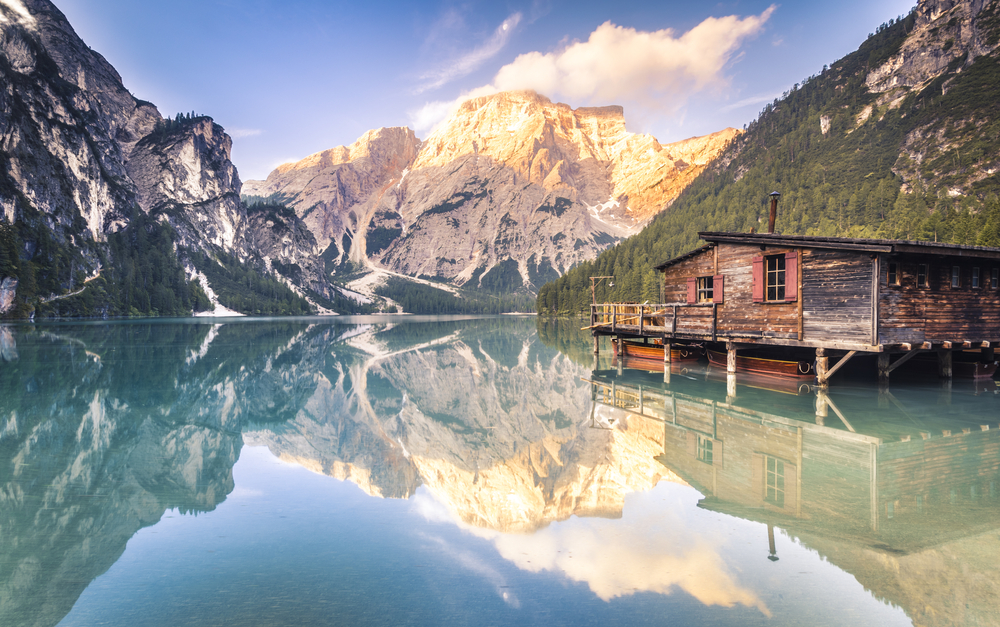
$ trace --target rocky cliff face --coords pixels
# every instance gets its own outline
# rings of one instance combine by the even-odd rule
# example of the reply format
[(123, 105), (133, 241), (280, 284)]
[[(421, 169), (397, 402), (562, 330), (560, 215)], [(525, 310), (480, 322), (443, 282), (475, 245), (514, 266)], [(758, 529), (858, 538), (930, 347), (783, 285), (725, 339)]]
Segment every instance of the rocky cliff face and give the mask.
[[(875, 105), (867, 107), (858, 118), (859, 126), (872, 118), (881, 119), (885, 110), (900, 107), (909, 94), (919, 94), (925, 101), (940, 94), (946, 95), (953, 86), (972, 82), (971, 92), (982, 91), (973, 85), (979, 80), (992, 83), (996, 80), (990, 73), (1000, 47), (1000, 7), (997, 2), (984, 0), (923, 0), (916, 8), (913, 28), (897, 53), (867, 74), (865, 84), (869, 92), (879, 95)], [(941, 116), (925, 115), (907, 132), (900, 148), (900, 157), (891, 169), (905, 181), (905, 190), (938, 189), (952, 196), (970, 194), (980, 182), (993, 176), (998, 169), (996, 160), (976, 146), (983, 135), (991, 136), (995, 116), (992, 110), (976, 105), (970, 111), (967, 107), (943, 111)], [(977, 161), (967, 167), (958, 159), (939, 159), (953, 152), (957, 155), (976, 153)], [(964, 72), (966, 81), (955, 82)], [(975, 102), (977, 98), (973, 95), (966, 101)]]
[[(10, 0), (0, 4), (0, 180), (0, 217), (14, 228), (21, 242), (21, 262), (31, 262), (40, 274), (59, 275), (45, 286), (55, 295), (80, 291), (84, 278), (99, 276), (102, 260), (109, 259), (108, 236), (127, 227), (137, 209), (171, 224), (178, 235), (178, 254), (183, 257), (193, 251), (222, 251), (268, 271), (272, 255), (286, 262), (295, 256), (290, 245), (266, 221), (253, 225), (253, 241), (272, 245), (256, 251), (248, 245), (248, 216), (240, 198), (240, 179), (230, 159), (231, 139), (208, 116), (176, 122), (164, 120), (153, 105), (133, 98), (110, 63), (80, 40), (62, 14), (48, 0)], [(314, 262), (300, 268), (301, 284), (325, 296), (332, 289)], [(14, 277), (0, 276), (4, 294), (0, 301), (0, 314), (12, 309), (18, 288)], [(32, 287), (33, 281), (20, 281), (22, 287)]]
[(668, 205), (738, 133), (733, 129), (664, 146), (650, 136), (628, 133), (621, 107), (571, 109), (532, 92), (508, 92), (468, 101), (438, 130), (421, 144), (408, 129), (381, 129), (369, 132), (350, 147), (340, 147), (276, 169), (265, 181), (248, 181), (243, 193), (267, 196), (277, 193), (293, 206), (315, 235), (319, 248), (334, 244), (327, 256), (414, 276), (427, 275), (471, 287), (489, 287), (498, 282), (533, 289), (631, 233)]

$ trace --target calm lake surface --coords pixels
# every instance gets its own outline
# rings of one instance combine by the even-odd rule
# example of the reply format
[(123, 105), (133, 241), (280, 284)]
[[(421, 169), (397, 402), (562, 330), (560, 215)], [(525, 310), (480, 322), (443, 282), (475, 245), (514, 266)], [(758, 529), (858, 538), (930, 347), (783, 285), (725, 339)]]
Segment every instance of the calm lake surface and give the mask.
[(676, 363), (669, 374), (617, 368), (607, 347), (596, 361), (580, 322), (507, 318), (341, 318), (0, 325), (0, 626), (183, 625), (994, 625), (1000, 623), (1000, 396), (994, 380), (941, 382), (915, 368), (897, 370), (888, 392), (875, 388), (863, 361), (836, 380), (826, 396), (805, 385), (727, 378), (704, 363)]

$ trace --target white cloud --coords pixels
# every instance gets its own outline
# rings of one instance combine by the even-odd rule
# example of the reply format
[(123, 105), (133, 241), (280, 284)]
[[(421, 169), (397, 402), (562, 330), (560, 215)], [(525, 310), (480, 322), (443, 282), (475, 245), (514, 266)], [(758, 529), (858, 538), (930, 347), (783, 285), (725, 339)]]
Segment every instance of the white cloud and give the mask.
[(532, 52), (521, 55), (498, 71), (491, 84), (463, 94), (453, 102), (434, 101), (409, 115), (416, 131), (431, 129), (465, 100), (501, 91), (529, 89), (552, 98), (565, 98), (577, 103), (604, 104), (633, 102), (651, 110), (673, 112), (678, 110), (692, 93), (728, 83), (724, 70), (734, 59), (743, 42), (759, 34), (777, 6), (773, 5), (759, 15), (744, 17), (732, 16), (708, 18), (678, 38), (671, 28), (649, 32), (618, 26), (608, 21), (593, 31), (587, 41), (570, 43), (557, 51), (548, 53)]
[(233, 128), (231, 129), (227, 129), (227, 133), (234, 139), (261, 135), (264, 132), (260, 129)]
[(498, 72), (493, 83), (498, 90), (531, 89), (547, 95), (558, 94), (572, 99), (611, 102), (623, 99), (644, 101), (665, 100), (668, 108), (680, 104), (688, 93), (726, 82), (722, 71), (744, 40), (758, 34), (774, 10), (773, 5), (759, 16), (708, 18), (680, 37), (675, 37), (672, 29), (644, 32), (606, 22), (596, 29), (586, 42), (576, 42), (557, 52), (543, 54), (536, 52), (521, 55)]
[(438, 69), (428, 72), (420, 77), (425, 82), (416, 89), (418, 93), (438, 88), (456, 79), (469, 74), (475, 70), (485, 62), (498, 54), (507, 44), (511, 36), (522, 19), (522, 13), (516, 12), (507, 17), (495, 30), (491, 37), (474, 49), (459, 56)]

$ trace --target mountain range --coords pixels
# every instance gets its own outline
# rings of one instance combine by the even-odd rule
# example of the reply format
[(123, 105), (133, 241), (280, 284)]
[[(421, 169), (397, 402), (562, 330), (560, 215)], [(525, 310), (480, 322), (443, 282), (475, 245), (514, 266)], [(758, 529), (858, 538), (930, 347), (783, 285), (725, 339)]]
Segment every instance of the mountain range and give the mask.
[(1000, 100), (1000, 4), (995, 0), (922, 0), (910, 14), (882, 25), (854, 52), (796, 85), (746, 126), (671, 144), (628, 131), (620, 106), (572, 108), (533, 92), (505, 92), (464, 102), (423, 141), (407, 128), (373, 129), (354, 142), (279, 167), (264, 180), (242, 183), (230, 156), (232, 139), (210, 117), (191, 112), (164, 118), (154, 105), (132, 96), (111, 64), (81, 41), (59, 10), (47, 0), (21, 0), (0, 5), (0, 317), (239, 314), (368, 313), (379, 311), (478, 313), (533, 309), (548, 313), (577, 311), (585, 305), (589, 275), (614, 275), (616, 287), (601, 285), (601, 298), (625, 301), (657, 300), (658, 282), (652, 266), (696, 245), (698, 230), (749, 230), (760, 226), (770, 190), (782, 192), (779, 230), (788, 233), (922, 239), (1000, 246), (1000, 125), (995, 104)]
[[(337, 147), (278, 168), (265, 180), (242, 184), (231, 158), (231, 138), (210, 117), (193, 112), (164, 117), (153, 104), (133, 97), (111, 65), (78, 37), (62, 13), (48, 0), (0, 3), (0, 214), (0, 315), (9, 317), (223, 314), (367, 313), (380, 310), (489, 311), (530, 308), (539, 286), (633, 233), (670, 203), (738, 133), (733, 129), (664, 146), (650, 136), (627, 132), (621, 107), (571, 109), (534, 93), (505, 93), (464, 103), (439, 130), (422, 142), (406, 127), (371, 130), (350, 147)], [(490, 294), (485, 300), (459, 300), (478, 292)]]

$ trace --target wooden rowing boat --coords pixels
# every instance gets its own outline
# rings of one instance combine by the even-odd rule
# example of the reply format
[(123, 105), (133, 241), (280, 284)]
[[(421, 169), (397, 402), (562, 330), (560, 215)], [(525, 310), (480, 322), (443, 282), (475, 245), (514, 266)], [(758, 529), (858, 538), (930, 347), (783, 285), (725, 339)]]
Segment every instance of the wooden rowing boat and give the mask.
[[(663, 361), (664, 349), (662, 344), (645, 343), (623, 340), (624, 355), (628, 358), (642, 359)], [(702, 347), (691, 345), (672, 345), (671, 350), (671, 362), (696, 361), (700, 358), (704, 351)], [(618, 355), (618, 339), (612, 339), (613, 354)]]
[[(783, 360), (751, 355), (742, 355), (737, 352), (736, 363), (737, 372), (748, 372), (760, 375), (785, 378), (810, 379), (815, 378), (815, 372), (812, 363), (807, 361)], [(707, 352), (710, 363), (716, 366), (727, 367), (727, 353), (709, 349)]]

